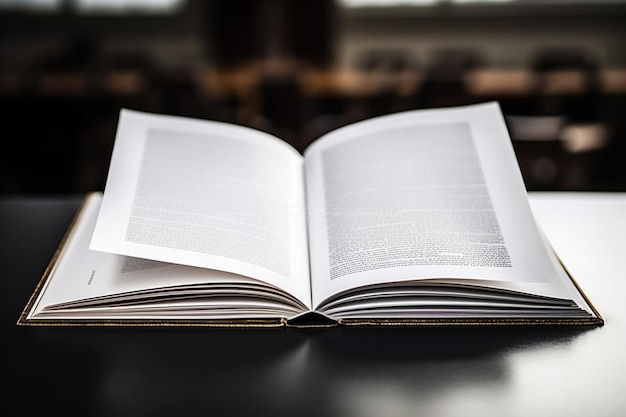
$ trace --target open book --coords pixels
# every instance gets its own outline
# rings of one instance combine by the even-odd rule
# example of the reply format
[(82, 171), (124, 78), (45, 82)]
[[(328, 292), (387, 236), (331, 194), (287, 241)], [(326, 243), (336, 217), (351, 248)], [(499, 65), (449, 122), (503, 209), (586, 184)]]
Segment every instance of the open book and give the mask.
[(240, 326), (495, 324), (603, 324), (601, 317), (565, 270), (535, 223), (505, 123), (497, 102), (461, 107), (410, 111), (378, 117), (340, 128), (314, 141), (302, 155), (281, 139), (249, 128), (217, 122), (121, 110), (105, 191), (89, 194), (20, 318), (18, 324), (150, 324)]

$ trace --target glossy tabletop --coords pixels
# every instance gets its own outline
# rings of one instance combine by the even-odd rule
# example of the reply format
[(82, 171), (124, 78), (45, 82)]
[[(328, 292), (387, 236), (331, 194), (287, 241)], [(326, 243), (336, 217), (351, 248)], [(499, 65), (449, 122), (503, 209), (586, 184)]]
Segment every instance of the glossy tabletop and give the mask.
[(80, 202), (81, 196), (53, 197), (0, 197), (0, 246), (3, 359), (2, 385), (3, 409), (17, 416), (244, 416), (569, 416), (626, 416), (626, 193), (530, 193), (531, 203), (538, 220), (571, 273), (606, 320), (604, 327), (590, 328), (563, 327), (304, 329), (110, 328), (61, 328), (19, 327), (15, 324)]

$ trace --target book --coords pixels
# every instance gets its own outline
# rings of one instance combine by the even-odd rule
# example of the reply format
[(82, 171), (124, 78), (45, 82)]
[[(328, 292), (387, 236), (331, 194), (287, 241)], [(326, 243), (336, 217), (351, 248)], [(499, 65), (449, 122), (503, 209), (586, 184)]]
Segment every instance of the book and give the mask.
[(261, 326), (521, 325), (538, 324), (601, 325), (604, 320), (567, 271), (534, 220), (505, 120), (497, 101), (457, 107), (414, 110), (376, 117), (339, 128), (318, 138), (301, 153), (281, 139), (264, 132), (233, 124), (121, 109), (104, 191), (89, 192), (18, 321), (19, 325), (148, 325)]

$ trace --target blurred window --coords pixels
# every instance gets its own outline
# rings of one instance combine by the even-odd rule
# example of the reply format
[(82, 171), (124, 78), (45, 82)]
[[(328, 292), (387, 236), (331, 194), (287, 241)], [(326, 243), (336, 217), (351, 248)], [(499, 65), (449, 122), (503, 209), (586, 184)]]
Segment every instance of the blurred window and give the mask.
[(81, 13), (98, 14), (163, 14), (175, 12), (182, 6), (185, 0), (0, 0), (0, 10), (7, 10), (25, 12), (53, 12), (60, 11), (65, 8)]
[(60, 9), (62, 5), (63, 1), (61, 0), (0, 0), (0, 10), (14, 10), (27, 11), (40, 12), (55, 11)]
[(626, 4), (626, 0), (598, 0), (591, 2), (588, 0), (338, 0), (339, 4), (347, 8), (376, 7), (384, 7), (425, 6), (438, 6), (443, 5), (447, 6), (454, 5), (483, 5), (494, 4), (523, 6), (533, 6), (550, 5), (554, 6), (581, 5), (595, 5)]

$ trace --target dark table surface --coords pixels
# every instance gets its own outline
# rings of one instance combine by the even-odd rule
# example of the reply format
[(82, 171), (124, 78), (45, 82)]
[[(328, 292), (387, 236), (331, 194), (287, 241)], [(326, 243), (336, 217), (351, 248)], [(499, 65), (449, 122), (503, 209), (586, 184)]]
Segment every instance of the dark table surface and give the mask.
[(583, 193), (531, 193), (531, 203), (554, 246), (607, 322), (602, 328), (550, 327), (518, 328), (263, 329), (159, 328), (69, 328), (16, 326), (16, 321), (29, 298), (83, 196), (0, 197), (0, 245), (2, 326), (4, 354), (2, 378), (3, 415), (25, 416), (196, 416), (470, 416), (626, 416), (626, 267), (626, 195)]

